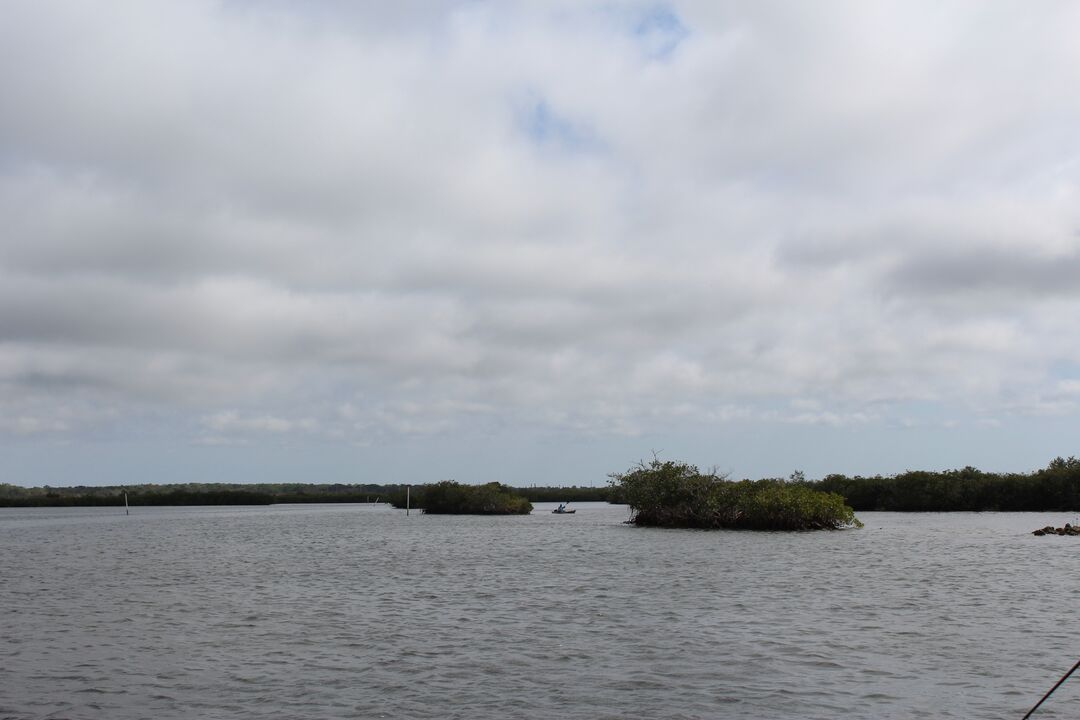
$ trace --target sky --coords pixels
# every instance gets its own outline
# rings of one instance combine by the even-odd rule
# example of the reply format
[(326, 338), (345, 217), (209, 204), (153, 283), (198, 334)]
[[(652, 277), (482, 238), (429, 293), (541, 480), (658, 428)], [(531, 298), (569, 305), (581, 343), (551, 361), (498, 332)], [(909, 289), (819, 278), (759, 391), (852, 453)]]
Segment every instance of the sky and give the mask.
[(845, 1), (548, 2), (156, 0), (10, 0), (0, 34), (0, 479), (22, 486), (195, 482), (474, 483), (594, 485), (654, 454), (743, 477), (891, 473), (972, 466), (991, 471), (1031, 471), (1080, 448), (1080, 3)]

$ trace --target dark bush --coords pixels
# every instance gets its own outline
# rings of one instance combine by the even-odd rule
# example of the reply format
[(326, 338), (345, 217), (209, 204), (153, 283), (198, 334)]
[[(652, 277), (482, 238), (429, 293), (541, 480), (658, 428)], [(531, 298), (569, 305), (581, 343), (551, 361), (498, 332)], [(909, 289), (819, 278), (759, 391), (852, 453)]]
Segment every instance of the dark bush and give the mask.
[(836, 529), (848, 526), (862, 527), (840, 495), (815, 490), (802, 483), (788, 483), (778, 480), (729, 482), (722, 474), (700, 472), (696, 466), (671, 461), (663, 462), (655, 459), (647, 465), (642, 463), (624, 473), (611, 475), (611, 485), (619, 488), (633, 512), (631, 523), (644, 526), (717, 529), (791, 530)]
[[(410, 492), (409, 504), (414, 508), (419, 508), (430, 514), (529, 514), (532, 510), (532, 504), (512, 489), (496, 482), (479, 485), (464, 485), (451, 480), (415, 488)], [(396, 507), (405, 507), (406, 500), (403, 492), (393, 496), (391, 502)]]

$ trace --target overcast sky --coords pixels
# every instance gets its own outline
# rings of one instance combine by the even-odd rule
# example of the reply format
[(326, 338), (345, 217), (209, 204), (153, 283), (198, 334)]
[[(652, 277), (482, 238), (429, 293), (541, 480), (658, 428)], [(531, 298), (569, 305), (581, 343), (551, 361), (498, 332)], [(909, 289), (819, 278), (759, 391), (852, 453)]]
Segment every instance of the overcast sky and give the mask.
[(1080, 450), (1080, 5), (1074, 2), (591, 2), (124, 1), (12, 0), (0, 27), (0, 482), (61, 485), (151, 482), (486, 482), (594, 485), (653, 452), (746, 477), (897, 472), (974, 465), (987, 470), (1031, 470)]

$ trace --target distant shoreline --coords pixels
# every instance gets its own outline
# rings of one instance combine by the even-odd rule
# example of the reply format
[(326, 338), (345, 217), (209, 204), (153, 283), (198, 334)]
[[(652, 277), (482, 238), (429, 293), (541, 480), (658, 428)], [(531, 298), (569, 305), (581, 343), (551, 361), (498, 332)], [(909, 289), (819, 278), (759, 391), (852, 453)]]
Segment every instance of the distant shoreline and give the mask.
[[(26, 488), (5, 484), (0, 486), (0, 507), (66, 507), (125, 506), (125, 492), (130, 506), (257, 505), (311, 503), (350, 503), (399, 502), (404, 508), (406, 485), (238, 484), (193, 484), (171, 485), (44, 487)], [(607, 502), (613, 493), (611, 488), (605, 487), (543, 487), (513, 488), (514, 492), (532, 502)], [(426, 486), (414, 485), (414, 492)]]
[[(1031, 473), (991, 473), (971, 467), (944, 471), (908, 471), (894, 476), (847, 476), (833, 473), (820, 480), (805, 480), (799, 472), (784, 482), (808, 485), (812, 489), (839, 494), (855, 511), (935, 512), (966, 511), (1036, 512), (1080, 510), (1080, 459), (1057, 457), (1044, 468)], [(404, 506), (405, 484), (341, 484), (287, 483), (229, 484), (194, 483), (171, 485), (148, 484), (123, 486), (25, 487), (0, 483), (0, 507), (123, 506), (126, 491), (129, 505), (260, 505), (294, 503), (369, 503), (380, 501)], [(607, 485), (599, 487), (557, 486), (510, 487), (512, 491), (532, 502), (621, 502), (618, 489)], [(413, 492), (426, 486), (412, 484)]]

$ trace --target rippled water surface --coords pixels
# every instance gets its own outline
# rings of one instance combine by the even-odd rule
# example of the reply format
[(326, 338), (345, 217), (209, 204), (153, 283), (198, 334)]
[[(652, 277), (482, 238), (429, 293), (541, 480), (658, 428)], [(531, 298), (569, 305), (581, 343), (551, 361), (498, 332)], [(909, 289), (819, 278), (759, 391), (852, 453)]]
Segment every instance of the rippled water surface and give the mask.
[[(206, 508), (60, 509), (0, 510), (0, 718), (838, 718), (1019, 718), (1080, 656), (1073, 603), (1080, 573), (1080, 538), (1031, 536), (1034, 528), (1074, 520), (1060, 514), (863, 514), (864, 530), (797, 534), (650, 530), (625, 526), (625, 507), (581, 504), (577, 515), (555, 516), (541, 503), (530, 517), (407, 516), (385, 506), (338, 505)], [(1065, 683), (1034, 717), (1080, 718), (1079, 676)]]

